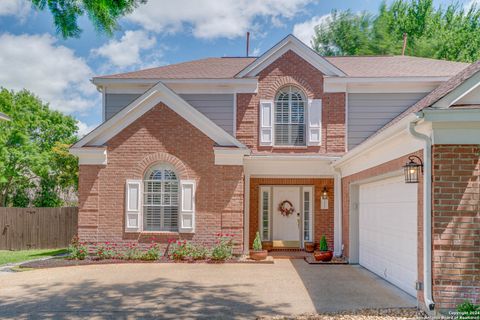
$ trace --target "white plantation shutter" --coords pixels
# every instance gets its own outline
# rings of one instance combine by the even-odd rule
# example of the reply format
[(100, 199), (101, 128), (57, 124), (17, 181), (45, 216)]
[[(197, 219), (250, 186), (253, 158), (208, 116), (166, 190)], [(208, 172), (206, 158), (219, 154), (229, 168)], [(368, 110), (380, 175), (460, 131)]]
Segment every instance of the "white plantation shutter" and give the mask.
[(181, 196), (179, 212), (179, 233), (193, 233), (195, 230), (195, 181), (191, 180), (181, 180), (180, 183)]
[(321, 145), (322, 116), (322, 99), (314, 99), (312, 100), (308, 100), (308, 115), (307, 119), (308, 119), (307, 141), (308, 145)]
[(142, 194), (141, 190), (142, 186), (142, 180), (126, 180), (126, 189), (125, 214), (126, 212), (125, 221), (125, 228), (127, 232), (137, 232), (141, 231), (141, 225), (142, 221), (141, 216), (142, 202), (141, 204)]
[(273, 101), (269, 100), (260, 100), (260, 126), (259, 130), (260, 138), (260, 145), (269, 146), (273, 145)]

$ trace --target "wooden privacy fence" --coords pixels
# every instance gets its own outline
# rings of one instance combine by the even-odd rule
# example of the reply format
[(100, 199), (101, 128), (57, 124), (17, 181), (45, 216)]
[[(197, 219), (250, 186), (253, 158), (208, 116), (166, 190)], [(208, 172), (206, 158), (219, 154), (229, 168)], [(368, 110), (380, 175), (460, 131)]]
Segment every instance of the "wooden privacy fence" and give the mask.
[(63, 248), (68, 246), (73, 236), (77, 233), (78, 217), (78, 208), (74, 207), (52, 208), (10, 208), (0, 207), (0, 250), (12, 250), (54, 248)]

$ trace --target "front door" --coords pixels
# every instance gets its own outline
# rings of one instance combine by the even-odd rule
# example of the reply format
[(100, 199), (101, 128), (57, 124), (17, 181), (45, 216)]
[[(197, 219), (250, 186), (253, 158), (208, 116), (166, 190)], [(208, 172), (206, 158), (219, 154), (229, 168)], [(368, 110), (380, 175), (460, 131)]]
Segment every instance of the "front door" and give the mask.
[[(277, 247), (300, 247), (301, 213), (301, 190), (299, 186), (274, 186), (273, 191), (272, 234), (273, 245)], [(284, 211), (283, 214), (279, 207), (283, 204)]]

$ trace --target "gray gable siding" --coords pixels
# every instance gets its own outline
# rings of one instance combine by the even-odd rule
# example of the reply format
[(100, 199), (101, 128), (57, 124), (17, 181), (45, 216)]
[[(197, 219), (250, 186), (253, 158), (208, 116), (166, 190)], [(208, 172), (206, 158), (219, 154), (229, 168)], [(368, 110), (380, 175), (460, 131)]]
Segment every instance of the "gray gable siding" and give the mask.
[(348, 149), (350, 150), (362, 142), (402, 112), (425, 96), (428, 93), (352, 93), (348, 95)]
[[(181, 97), (203, 114), (213, 121), (227, 132), (233, 135), (234, 103), (234, 98), (233, 94), (180, 94)], [(105, 120), (109, 119), (140, 96), (140, 94), (107, 94), (105, 96)]]

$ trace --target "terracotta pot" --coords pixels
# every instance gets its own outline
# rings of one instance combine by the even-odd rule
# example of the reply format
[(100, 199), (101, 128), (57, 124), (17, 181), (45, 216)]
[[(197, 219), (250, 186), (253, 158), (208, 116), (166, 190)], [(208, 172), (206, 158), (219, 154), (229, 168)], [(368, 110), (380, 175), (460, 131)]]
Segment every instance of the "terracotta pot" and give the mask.
[(257, 251), (253, 250), (250, 250), (250, 258), (253, 260), (264, 260), (266, 259), (268, 255), (268, 251), (266, 250)]
[(333, 252), (331, 251), (315, 251), (314, 253), (314, 257), (316, 261), (321, 261), (326, 262), (331, 261), (331, 260), (333, 257)]
[(269, 251), (273, 249), (273, 242), (271, 241), (262, 241), (262, 246), (263, 250), (265, 250)]
[(315, 244), (311, 242), (305, 242), (305, 251), (310, 253), (313, 252), (314, 252), (315, 248)]

